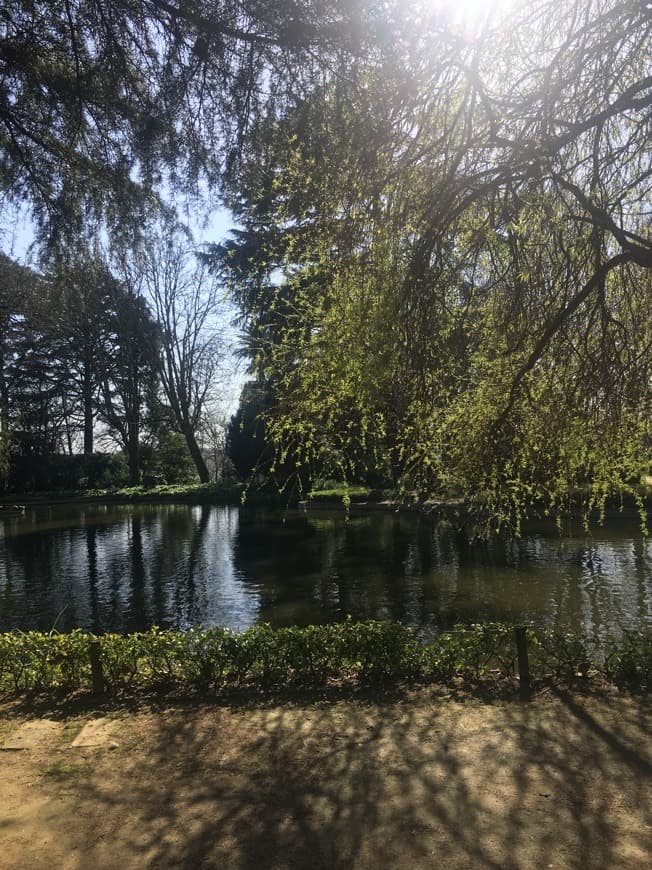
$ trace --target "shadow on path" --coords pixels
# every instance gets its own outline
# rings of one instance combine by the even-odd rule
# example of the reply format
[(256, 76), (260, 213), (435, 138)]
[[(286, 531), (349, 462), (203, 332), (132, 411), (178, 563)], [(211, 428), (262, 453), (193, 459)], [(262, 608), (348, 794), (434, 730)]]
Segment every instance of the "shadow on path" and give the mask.
[(205, 707), (133, 714), (120, 721), (122, 749), (94, 757), (92, 774), (62, 797), (87, 813), (69, 822), (68, 846), (82, 867), (361, 868), (629, 868), (650, 866), (651, 846), (649, 730), (649, 702), (628, 698), (591, 699), (563, 696), (526, 705), (441, 702), (422, 692), (412, 700), (390, 704), (347, 702), (250, 708)]

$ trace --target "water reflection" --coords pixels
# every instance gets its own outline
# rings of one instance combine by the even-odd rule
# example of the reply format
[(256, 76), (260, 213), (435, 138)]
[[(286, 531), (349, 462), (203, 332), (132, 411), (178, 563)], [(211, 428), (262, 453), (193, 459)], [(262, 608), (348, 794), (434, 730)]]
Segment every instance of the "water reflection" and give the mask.
[(69, 629), (78, 625), (98, 632), (142, 630), (153, 624), (178, 628), (218, 624), (239, 630), (262, 620), (277, 625), (304, 624), (346, 619), (389, 618), (407, 622), (425, 636), (457, 622), (496, 620), (526, 620), (584, 630), (599, 637), (643, 624), (652, 626), (652, 544), (640, 536), (636, 528), (620, 523), (587, 536), (582, 533), (560, 538), (553, 528), (533, 530), (522, 539), (470, 544), (450, 529), (433, 525), (428, 519), (399, 514), (377, 514), (345, 520), (342, 515), (279, 515), (212, 506), (160, 505), (121, 506), (89, 505), (54, 507), (0, 520), (0, 629)]

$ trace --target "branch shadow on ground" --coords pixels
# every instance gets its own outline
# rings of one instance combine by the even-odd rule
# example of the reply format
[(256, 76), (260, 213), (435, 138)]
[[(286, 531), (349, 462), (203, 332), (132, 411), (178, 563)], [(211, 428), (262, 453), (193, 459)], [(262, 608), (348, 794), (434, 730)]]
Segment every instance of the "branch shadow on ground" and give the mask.
[[(310, 868), (455, 867), (518, 868), (557, 866), (573, 868), (645, 867), (650, 855), (649, 801), (651, 764), (645, 755), (650, 722), (648, 701), (617, 698), (590, 699), (566, 695), (531, 704), (490, 704), (443, 702), (421, 693), (418, 700), (386, 704), (364, 700), (276, 706), (179, 708), (126, 720), (122, 762), (109, 755), (79, 788), (79, 801), (96, 809), (102, 848), (122, 850), (138, 867)], [(76, 839), (74, 847), (88, 864), (103, 865), (97, 846)]]

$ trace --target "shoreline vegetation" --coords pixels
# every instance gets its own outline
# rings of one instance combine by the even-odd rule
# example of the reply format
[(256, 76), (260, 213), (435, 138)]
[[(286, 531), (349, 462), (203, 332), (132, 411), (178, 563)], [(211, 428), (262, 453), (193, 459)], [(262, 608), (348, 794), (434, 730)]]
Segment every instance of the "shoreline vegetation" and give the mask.
[(637, 692), (648, 692), (652, 683), (652, 632), (628, 632), (618, 639), (606, 639), (597, 644), (585, 635), (549, 629), (492, 623), (457, 626), (423, 644), (409, 627), (397, 623), (370, 621), (357, 624), (349, 619), (341, 623), (275, 629), (265, 623), (235, 634), (219, 627), (181, 631), (158, 629), (124, 635), (115, 634), (95, 635), (78, 629), (68, 633), (27, 631), (0, 633), (0, 695), (11, 696), (50, 694), (63, 697), (90, 691), (95, 695), (169, 692), (216, 695), (235, 691), (300, 690), (432, 685), (455, 687), (529, 699), (532, 692), (550, 686), (569, 688), (614, 686)]
[[(295, 508), (305, 511), (344, 511), (352, 513), (379, 512), (396, 512), (421, 513), (462, 526), (475, 519), (485, 519), (481, 506), (462, 496), (420, 499), (415, 496), (398, 498), (389, 490), (375, 489), (361, 485), (341, 485), (308, 491), (305, 496), (297, 495), (290, 497), (270, 489), (249, 489), (243, 483), (225, 482), (204, 484), (193, 482), (185, 484), (159, 485), (151, 487), (139, 486), (110, 489), (78, 490), (63, 490), (23, 493), (9, 493), (0, 495), (0, 515), (10, 516), (11, 509), (54, 504), (79, 503), (117, 504), (162, 503), (268, 506), (282, 509)], [(600, 523), (605, 520), (624, 519), (642, 520), (641, 507), (631, 495), (625, 494), (608, 498), (603, 512), (595, 508), (590, 513), (590, 521)], [(579, 493), (578, 498), (556, 513), (535, 507), (523, 520), (530, 521), (565, 519), (585, 519)], [(652, 514), (652, 478), (646, 478), (637, 491), (648, 519)]]
[(0, 505), (10, 505), (31, 506), (60, 503), (101, 503), (180, 502), (226, 504), (240, 504), (242, 499), (243, 485), (236, 483), (216, 483), (203, 484), (194, 482), (187, 484), (160, 485), (152, 487), (139, 486), (110, 489), (72, 490), (58, 490), (24, 493), (11, 493), (0, 496)]

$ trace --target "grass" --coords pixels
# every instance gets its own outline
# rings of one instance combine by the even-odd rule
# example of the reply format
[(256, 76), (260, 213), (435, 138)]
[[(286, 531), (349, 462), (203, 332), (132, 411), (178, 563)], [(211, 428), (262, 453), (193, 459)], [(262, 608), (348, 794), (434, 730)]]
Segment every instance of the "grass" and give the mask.
[(89, 767), (87, 763), (81, 762), (57, 761), (44, 768), (41, 773), (42, 776), (58, 780), (62, 780), (80, 777), (87, 774)]
[(187, 500), (239, 504), (243, 488), (242, 484), (229, 482), (207, 483), (190, 482), (185, 484), (159, 485), (152, 487), (139, 486), (104, 489), (76, 490), (60, 490), (29, 493), (13, 493), (0, 499), (0, 503), (28, 503), (49, 500), (66, 499), (95, 500), (99, 501), (106, 500), (121, 499), (132, 501), (156, 499), (167, 500)]
[(100, 496), (122, 496), (131, 498), (144, 497), (184, 498), (191, 497), (234, 497), (239, 500), (243, 488), (242, 484), (221, 482), (215, 483), (204, 483), (191, 482), (182, 484), (157, 485), (149, 488), (144, 486), (125, 487), (112, 490), (96, 490), (89, 493)]

